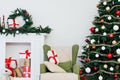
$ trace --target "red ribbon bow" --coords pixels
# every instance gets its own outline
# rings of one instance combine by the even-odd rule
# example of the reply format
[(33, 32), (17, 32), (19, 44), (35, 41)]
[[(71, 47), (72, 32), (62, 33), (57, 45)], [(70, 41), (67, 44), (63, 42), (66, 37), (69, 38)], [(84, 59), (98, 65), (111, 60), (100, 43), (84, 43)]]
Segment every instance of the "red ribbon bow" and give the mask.
[(50, 60), (52, 57), (54, 60), (56, 65), (57, 63), (57, 59), (56, 61), (57, 53), (56, 56), (53, 49), (52, 52), (53, 56), (51, 56), (47, 59)]
[(5, 59), (6, 67), (10, 67), (12, 57), (7, 58)]
[(29, 56), (30, 58), (30, 54), (31, 54), (28, 50), (25, 51), (26, 57), (27, 60), (28, 58)]

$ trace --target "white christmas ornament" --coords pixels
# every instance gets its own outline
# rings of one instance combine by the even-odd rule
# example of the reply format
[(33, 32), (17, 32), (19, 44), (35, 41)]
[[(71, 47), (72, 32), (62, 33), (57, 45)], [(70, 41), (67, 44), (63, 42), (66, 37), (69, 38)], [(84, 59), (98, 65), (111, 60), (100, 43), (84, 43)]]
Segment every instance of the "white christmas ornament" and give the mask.
[(109, 5), (107, 8), (106, 6), (106, 10), (109, 11), (110, 9)]
[(16, 33), (18, 34), (19, 32), (17, 29)]
[(81, 51), (82, 52), (84, 52), (83, 48)]
[(99, 30), (100, 29), (96, 28), (95, 31), (98, 32)]
[(27, 22), (30, 20), (26, 19), (26, 23)]
[(15, 12), (18, 14), (19, 14), (19, 11)]
[(5, 29), (3, 29), (2, 32), (5, 32)]
[(106, 69), (108, 68), (108, 65), (106, 64), (105, 63), (103, 67)]
[(93, 39), (90, 41), (91, 43), (92, 44), (96, 41)]
[(103, 36), (106, 36), (108, 34), (105, 32), (104, 31)]
[(119, 30), (119, 26), (118, 25), (114, 25), (113, 27), (113, 31), (114, 29), (115, 31)]
[(120, 2), (120, 0), (117, 1)]
[(115, 69), (112, 67), (110, 67), (110, 71), (113, 71)]
[(105, 29), (105, 28), (104, 24), (101, 28), (101, 29)]
[(119, 57), (117, 61), (120, 63), (120, 59)]
[(90, 73), (91, 71), (92, 70), (88, 67), (85, 69), (86, 73)]
[(117, 43), (114, 39), (112, 42), (113, 46), (114, 45)]
[(117, 54), (120, 55), (120, 49), (119, 47), (116, 51)]
[(103, 2), (103, 5), (107, 5), (107, 2)]
[(89, 48), (89, 44), (88, 45), (87, 43), (86, 48)]
[(103, 80), (103, 77), (101, 75), (97, 78), (100, 80)]
[(106, 49), (105, 46), (102, 46), (101, 49), (104, 50)]
[(95, 57), (98, 58), (99, 56), (99, 54), (96, 54)]
[(108, 16), (108, 20), (111, 20), (113, 18), (110, 16)]

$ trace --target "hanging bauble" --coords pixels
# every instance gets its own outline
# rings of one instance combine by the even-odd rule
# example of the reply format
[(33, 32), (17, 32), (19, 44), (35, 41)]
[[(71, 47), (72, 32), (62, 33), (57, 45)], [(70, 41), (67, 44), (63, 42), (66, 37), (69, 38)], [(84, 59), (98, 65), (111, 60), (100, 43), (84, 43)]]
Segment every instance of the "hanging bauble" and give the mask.
[(117, 1), (120, 2), (120, 0)]
[(96, 49), (96, 45), (92, 45), (92, 49)]
[(108, 34), (105, 32), (104, 31), (103, 36), (106, 36)]
[(91, 71), (92, 70), (88, 67), (85, 69), (86, 73), (90, 73)]
[(104, 50), (106, 49), (105, 46), (102, 46), (101, 49)]
[(83, 54), (84, 50), (84, 49), (82, 49), (81, 51)]
[(89, 48), (90, 47), (88, 43), (86, 46), (86, 48)]
[(119, 30), (119, 26), (118, 25), (114, 25), (113, 28), (114, 31), (118, 31)]
[(114, 78), (118, 78), (118, 74), (114, 74)]
[(108, 68), (108, 65), (106, 64), (105, 63), (103, 67), (106, 69)]
[(90, 62), (90, 59), (88, 58), (84, 60), (86, 61), (84, 62)]
[(19, 11), (17, 9), (16, 14), (19, 14)]
[(120, 55), (120, 49), (119, 47), (116, 51), (117, 54)]
[(108, 16), (108, 20), (111, 20), (113, 18), (110, 16)]
[(17, 29), (16, 33), (18, 34), (19, 32)]
[(106, 11), (109, 11), (110, 9), (110, 7), (108, 5), (106, 8)]
[(99, 56), (99, 54), (96, 54), (95, 57), (98, 58)]
[(98, 32), (100, 30), (97, 28), (96, 27), (95, 32)]
[(98, 70), (98, 67), (94, 66), (93, 70), (94, 68), (94, 71), (96, 71)]
[(103, 23), (105, 22), (104, 19), (101, 19), (100, 22)]
[(113, 40), (112, 43), (114, 45), (117, 43), (116, 40)]
[(110, 34), (109, 35), (110, 38), (114, 38), (114, 34), (112, 33)]
[(112, 59), (113, 57), (112, 53), (108, 53), (107, 56), (108, 59)]
[(117, 60), (120, 64), (120, 58), (119, 58)]
[(88, 43), (89, 41), (89, 39), (87, 39), (84, 41)]
[(110, 71), (113, 71), (115, 69), (112, 67), (110, 67)]
[(104, 24), (101, 28), (102, 29), (104, 30), (105, 28)]
[(95, 32), (95, 28), (93, 27), (91, 27), (90, 30), (92, 33)]
[(2, 31), (3, 33), (7, 31), (5, 30), (4, 28)]
[(103, 77), (101, 75), (97, 78), (100, 80), (103, 80)]
[(81, 69), (79, 73), (80, 73), (81, 76), (83, 73), (83, 71)]
[(120, 10), (116, 10), (115, 14), (118, 16), (120, 16)]
[(95, 41), (95, 39), (91, 39), (90, 43), (93, 44)]
[(107, 5), (107, 4), (106, 0), (104, 3), (103, 1), (103, 5)]

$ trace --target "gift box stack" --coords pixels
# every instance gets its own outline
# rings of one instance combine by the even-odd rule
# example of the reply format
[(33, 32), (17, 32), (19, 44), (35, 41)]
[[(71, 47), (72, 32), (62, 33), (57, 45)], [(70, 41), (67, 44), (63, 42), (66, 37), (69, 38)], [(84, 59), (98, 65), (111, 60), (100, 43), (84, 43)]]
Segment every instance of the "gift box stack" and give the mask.
[(21, 69), (22, 73), (22, 77), (25, 78), (30, 78), (31, 76), (31, 60), (30, 56), (31, 52), (28, 50), (24, 50), (26, 51), (22, 51), (18, 54), (20, 54), (19, 65)]

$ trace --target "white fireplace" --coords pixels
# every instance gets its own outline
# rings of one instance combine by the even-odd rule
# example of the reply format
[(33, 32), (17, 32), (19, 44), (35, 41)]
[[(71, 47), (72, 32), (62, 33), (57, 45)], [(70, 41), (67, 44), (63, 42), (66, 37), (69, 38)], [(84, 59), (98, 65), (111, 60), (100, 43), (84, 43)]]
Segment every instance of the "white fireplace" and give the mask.
[[(30, 34), (19, 34), (14, 37), (13, 35), (7, 35), (9, 36), (1, 35), (0, 36), (0, 70), (1, 72), (4, 68), (5, 70), (5, 58), (8, 57), (13, 57), (17, 59), (21, 58), (20, 57), (19, 54), (19, 50), (20, 51), (27, 49), (31, 52), (30, 56), (31, 60), (31, 77), (29, 78), (22, 78), (14, 77), (14, 80), (39, 80), (40, 70), (40, 65), (43, 61), (43, 52), (44, 36), (46, 35), (40, 34), (42, 35), (38, 35), (33, 33), (28, 33)], [(2, 75), (2, 72), (1, 73)]]

